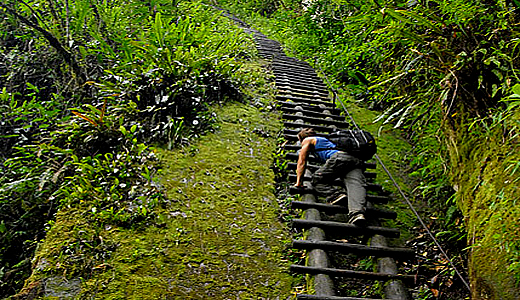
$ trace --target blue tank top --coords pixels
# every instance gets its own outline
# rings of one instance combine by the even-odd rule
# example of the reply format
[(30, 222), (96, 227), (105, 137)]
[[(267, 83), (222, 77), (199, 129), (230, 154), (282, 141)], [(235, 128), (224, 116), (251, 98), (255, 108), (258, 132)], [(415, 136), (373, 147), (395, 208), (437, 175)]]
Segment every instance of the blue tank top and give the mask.
[(331, 157), (334, 153), (338, 152), (338, 150), (321, 150), (320, 152), (320, 149), (327, 149), (334, 148), (337, 146), (336, 145), (327, 139), (323, 137), (314, 137), (316, 138), (316, 142), (315, 149), (314, 149), (316, 157), (322, 162), (324, 162)]

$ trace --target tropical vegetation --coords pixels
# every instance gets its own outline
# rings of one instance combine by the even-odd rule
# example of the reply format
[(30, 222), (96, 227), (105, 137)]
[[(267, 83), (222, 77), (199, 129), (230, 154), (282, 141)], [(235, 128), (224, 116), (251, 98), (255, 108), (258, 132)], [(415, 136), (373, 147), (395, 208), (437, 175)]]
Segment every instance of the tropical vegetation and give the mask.
[[(413, 183), (412, 196), (430, 218), (429, 225), (458, 267), (467, 270), (473, 299), (515, 299), (520, 292), (520, 212), (518, 206), (520, 99), (518, 1), (460, 0), (355, 1), (334, 0), (296, 1), (292, 0), (246, 1), (224, 0), (217, 2), (149, 0), (130, 1), (68, 0), (7, 0), (0, 2), (0, 172), (0, 296), (4, 297), (18, 293), (31, 273), (59, 273), (86, 281), (95, 273), (112, 267), (106, 263), (117, 248), (128, 248), (106, 238), (107, 232), (131, 230), (153, 230), (167, 224), (163, 209), (173, 204), (156, 177), (164, 160), (156, 153), (182, 147), (185, 155), (196, 155), (197, 150), (186, 146), (204, 133), (215, 130), (216, 115), (210, 106), (244, 98), (256, 105), (263, 105), (257, 96), (250, 96), (248, 89), (268, 84), (264, 73), (243, 63), (256, 55), (252, 40), (210, 5), (220, 4), (283, 44), (287, 52), (309, 62), (326, 77), (343, 102), (356, 111), (373, 110), (379, 114), (371, 120), (378, 126), (400, 130), (413, 147), (412, 151), (399, 153), (399, 160)], [(417, 266), (432, 271), (427, 290), (418, 294), (422, 299), (466, 297), (465, 287), (452, 269), (432, 246), (427, 247), (419, 231), (413, 242), (423, 253), (431, 253), (438, 264)], [(157, 250), (136, 247), (125, 262), (133, 262)], [(181, 227), (165, 240), (179, 242), (184, 232)], [(244, 123), (245, 116), (227, 119)], [(34, 254), (53, 260), (41, 259), (34, 264)], [(250, 142), (249, 132), (239, 134)], [(72, 224), (58, 221), (74, 218)], [(199, 193), (196, 188), (182, 193)], [(251, 132), (263, 133), (256, 126)]]
[[(339, 90), (342, 101), (379, 111), (379, 115), (375, 120), (402, 130), (403, 134), (413, 145), (413, 153), (401, 156), (411, 167), (410, 174), (417, 176), (416, 199), (423, 199), (436, 220), (431, 226), (437, 229), (437, 237), (452, 246), (451, 256), (468, 255), (468, 269), (473, 299), (515, 299), (519, 293), (520, 271), (519, 267), (520, 241), (517, 230), (519, 225), (518, 188), (519, 101), (520, 81), (518, 76), (519, 52), (518, 1), (431, 1), (344, 1), (340, 0), (243, 2), (226, 0), (219, 2), (284, 43), (288, 51), (312, 64), (330, 79), (331, 86)], [(444, 289), (448, 288), (453, 283), (445, 281)]]
[(108, 226), (130, 228), (156, 222), (158, 217), (156, 210), (167, 203), (164, 191), (155, 178), (160, 163), (153, 146), (158, 145), (170, 149), (186, 144), (188, 140), (212, 129), (215, 115), (207, 109), (211, 104), (240, 99), (241, 89), (255, 82), (259, 72), (244, 71), (242, 61), (255, 53), (250, 39), (213, 9), (199, 2), (143, 1), (42, 1), (21, 1), (9, 0), (0, 2), (0, 115), (1, 163), (0, 198), (0, 297), (18, 292), (32, 269), (31, 261), (38, 244), (53, 227), (56, 213), (65, 208), (76, 208), (83, 212), (80, 218), (95, 226), (93, 232), (77, 232), (73, 240), (58, 247), (62, 270), (85, 275), (113, 248), (100, 238), (99, 231)]

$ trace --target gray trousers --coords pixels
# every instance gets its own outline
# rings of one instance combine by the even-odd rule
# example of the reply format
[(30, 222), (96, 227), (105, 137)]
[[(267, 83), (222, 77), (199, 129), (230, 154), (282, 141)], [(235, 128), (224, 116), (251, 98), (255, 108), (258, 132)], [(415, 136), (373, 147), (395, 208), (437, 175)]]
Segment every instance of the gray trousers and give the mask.
[(342, 178), (348, 198), (348, 205), (349, 215), (353, 215), (365, 212), (366, 202), (366, 192), (365, 188), (366, 182), (362, 169), (363, 161), (348, 154), (346, 152), (338, 151), (329, 158), (313, 175), (312, 182), (314, 189), (322, 196), (329, 198), (341, 193), (345, 193), (344, 189), (338, 189), (332, 184), (335, 179)]

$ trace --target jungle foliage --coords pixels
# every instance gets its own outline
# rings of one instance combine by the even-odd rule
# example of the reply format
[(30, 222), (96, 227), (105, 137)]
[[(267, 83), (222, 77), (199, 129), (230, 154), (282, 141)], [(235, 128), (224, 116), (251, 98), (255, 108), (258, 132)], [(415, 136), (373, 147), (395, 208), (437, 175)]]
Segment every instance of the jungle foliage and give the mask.
[[(36, 0), (23, 1), (8, 0), (0, 2), (0, 173), (0, 298), (17, 293), (31, 269), (31, 258), (38, 242), (45, 236), (45, 226), (52, 227), (53, 217), (60, 207), (86, 206), (85, 220), (100, 227), (109, 226), (133, 227), (155, 222), (154, 208), (167, 203), (162, 190), (153, 178), (159, 165), (152, 145), (162, 145), (173, 148), (212, 128), (214, 116), (207, 108), (209, 104), (241, 98), (241, 88), (254, 81), (255, 73), (243, 71), (241, 61), (254, 54), (254, 48), (248, 37), (220, 17), (218, 12), (198, 2), (157, 0), (135, 1), (119, 0), (115, 1), (67, 0), (54, 1)], [(78, 243), (72, 246), (63, 245), (62, 255), (73, 261), (80, 252), (99, 248), (103, 242), (95, 238), (88, 240), (78, 237)]]
[[(510, 183), (518, 181), (518, 130), (520, 126), (518, 110), (520, 82), (518, 71), (520, 63), (518, 1), (459, 0), (365, 1), (326, 0), (306, 1), (283, 0), (271, 2), (221, 0), (220, 3), (262, 29), (267, 34), (285, 43), (288, 51), (314, 65), (330, 78), (334, 87), (340, 90), (346, 100), (381, 112), (377, 120), (401, 130), (414, 146), (413, 154), (402, 157), (409, 163), (417, 181), (416, 196), (425, 200), (434, 219), (431, 225), (442, 243), (450, 246), (450, 253), (460, 265), (471, 255), (469, 264), (474, 297), (515, 298), (505, 285), (516, 289), (520, 281), (520, 269), (518, 263), (520, 243), (515, 232), (518, 212), (514, 204), (518, 198), (518, 190)], [(501, 270), (487, 271), (489, 255), (479, 258), (480, 253), (494, 251), (495, 243), (500, 243)], [(429, 285), (431, 293), (423, 297), (440, 296), (455, 285), (450, 281), (439, 281), (436, 275)], [(481, 180), (488, 162), (494, 162), (494, 174), (502, 174), (494, 179)], [(509, 229), (502, 232), (483, 233), (494, 226), (504, 227), (504, 222)], [(490, 208), (495, 214), (498, 206), (505, 211), (493, 217), (501, 221), (489, 221)], [(486, 199), (471, 202), (479, 189)], [(516, 279), (504, 285), (493, 277)], [(472, 174), (479, 179), (477, 183), (469, 180)], [(489, 234), (495, 237), (491, 241), (484, 242)], [(496, 147), (489, 151), (482, 151), (487, 147)], [(433, 273), (453, 272), (446, 270)]]

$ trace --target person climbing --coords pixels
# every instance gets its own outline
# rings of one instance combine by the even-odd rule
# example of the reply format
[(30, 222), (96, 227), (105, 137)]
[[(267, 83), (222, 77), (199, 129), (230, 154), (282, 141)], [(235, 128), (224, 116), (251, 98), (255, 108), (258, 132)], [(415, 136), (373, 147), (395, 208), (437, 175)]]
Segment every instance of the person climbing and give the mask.
[[(336, 145), (328, 139), (324, 137), (317, 136), (313, 128), (305, 128), (300, 131), (297, 136), (301, 144), (301, 149), (299, 153), (297, 167), (297, 176), (295, 187), (303, 187), (303, 179), (309, 154), (313, 153), (320, 162), (325, 163), (313, 174), (312, 181), (313, 186), (319, 195), (326, 197), (326, 202), (333, 204), (343, 203), (346, 199), (349, 212), (349, 223), (359, 226), (366, 226), (365, 214), (366, 198), (366, 192), (365, 187), (366, 183), (362, 168), (363, 164), (362, 160), (351, 155), (347, 152), (335, 149)], [(346, 192), (342, 189), (335, 188), (332, 183), (336, 178), (342, 178)]]

